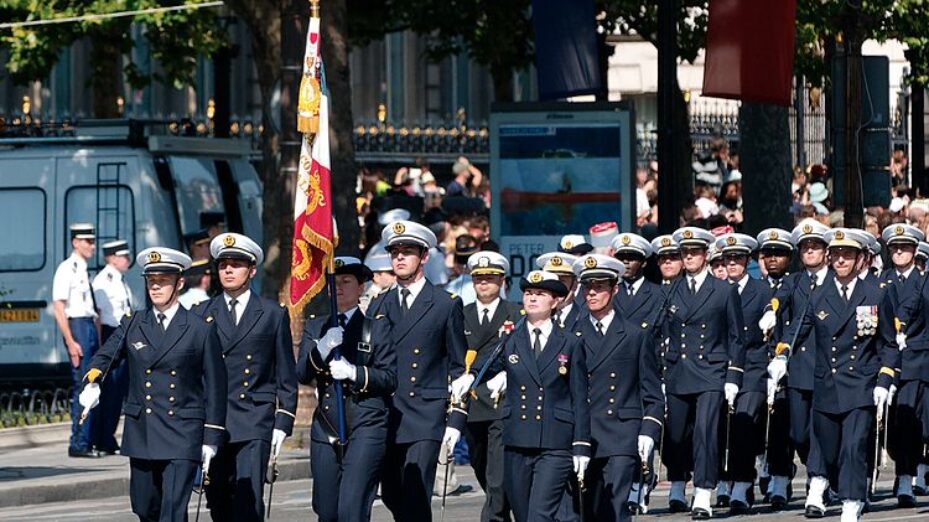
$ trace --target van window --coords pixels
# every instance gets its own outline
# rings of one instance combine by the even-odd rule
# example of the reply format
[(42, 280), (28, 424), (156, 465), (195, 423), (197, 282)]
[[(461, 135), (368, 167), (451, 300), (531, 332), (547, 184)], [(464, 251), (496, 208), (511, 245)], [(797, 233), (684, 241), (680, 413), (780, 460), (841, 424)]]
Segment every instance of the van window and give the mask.
[(40, 271), (45, 265), (46, 219), (46, 195), (41, 188), (16, 188), (14, 189), (0, 189), (0, 271)]
[(208, 159), (178, 156), (174, 156), (170, 158), (172, 172), (176, 188), (175, 192), (182, 233), (186, 235), (200, 230), (200, 214), (204, 212), (224, 212), (223, 197), (213, 160)]
[(97, 246), (94, 257), (88, 260), (88, 266), (93, 269), (98, 269), (103, 267), (102, 244), (118, 239), (127, 240), (131, 252), (136, 252), (135, 243), (135, 214), (133, 193), (127, 185), (112, 185), (89, 185), (72, 187), (66, 192), (65, 213), (65, 243), (63, 252), (71, 253), (70, 241), (67, 231), (68, 224), (78, 222), (87, 222), (96, 224)]

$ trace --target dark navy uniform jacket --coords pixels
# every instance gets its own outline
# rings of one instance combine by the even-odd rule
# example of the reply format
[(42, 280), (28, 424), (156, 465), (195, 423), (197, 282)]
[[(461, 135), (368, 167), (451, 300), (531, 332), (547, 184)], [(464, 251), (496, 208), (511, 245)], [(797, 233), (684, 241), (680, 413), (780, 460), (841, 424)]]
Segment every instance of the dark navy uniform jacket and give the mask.
[(895, 310), (895, 315), (902, 324), (901, 328), (907, 335), (906, 348), (900, 352), (901, 366), (897, 366), (900, 379), (906, 381), (918, 380), (929, 383), (929, 285), (927, 281), (929, 277), (914, 270), (907, 279), (906, 284), (907, 290), (900, 292), (888, 286), (887, 293), (892, 294), (891, 299), (895, 298), (898, 305)]
[[(362, 333), (365, 316), (360, 310), (356, 310), (346, 325), (340, 350), (342, 357), (357, 366), (357, 376), (354, 382), (344, 381), (343, 390), (345, 403), (347, 435), (351, 438), (386, 438), (388, 421), (388, 399), (397, 387), (396, 354), (391, 343), (389, 322), (383, 315), (371, 319), (371, 346), (362, 343)], [(338, 424), (336, 394), (328, 363), (335, 356), (332, 352), (324, 362), (316, 348), (316, 343), (329, 328), (329, 315), (312, 317), (305, 324), (297, 366), (299, 381), (304, 384), (310, 384), (315, 378), (320, 402), (311, 429), (312, 440), (319, 442), (329, 442), (328, 437), (338, 434)]]
[(740, 391), (767, 392), (767, 366), (770, 361), (770, 343), (766, 341), (758, 323), (765, 311), (770, 301), (773, 291), (769, 283), (749, 277), (740, 296), (744, 322), (745, 362), (743, 384)]
[(180, 306), (163, 333), (151, 309), (123, 319), (119, 327), (92, 359), (90, 367), (105, 371), (126, 358), (129, 387), (124, 410), (125, 414), (121, 454), (133, 458), (152, 460), (201, 460), (202, 444), (219, 445), (225, 440), (224, 424), (227, 406), (226, 385), (227, 379), (220, 344), (214, 325)]
[(800, 336), (809, 332), (815, 336), (816, 352), (814, 376), (813, 407), (819, 411), (836, 414), (848, 412), (853, 409), (874, 406), (872, 393), (875, 384), (889, 388), (894, 378), (893, 368), (897, 367), (898, 352), (894, 342), (894, 329), (891, 303), (878, 286), (867, 280), (858, 280), (848, 301), (843, 298), (834, 280), (825, 283), (813, 296), (812, 303), (802, 322)]
[(599, 334), (587, 315), (578, 321), (577, 328), (583, 344), (589, 379), (591, 430), (594, 457), (605, 457), (621, 455), (634, 457), (638, 455), (637, 442), (639, 434), (649, 436), (657, 443), (660, 437), (665, 406), (661, 388), (654, 338), (645, 322), (638, 324), (623, 320), (619, 314), (615, 314), (603, 337)]
[(711, 391), (723, 391), (724, 384), (731, 383), (741, 386), (742, 382), (745, 355), (744, 342), (744, 325), (739, 294), (736, 286), (707, 274), (696, 294), (691, 296), (687, 287), (687, 277), (680, 278), (673, 284), (667, 310), (667, 333), (670, 340), (665, 356), (666, 366), (665, 377), (667, 392), (677, 394), (690, 394)]
[(292, 338), (288, 310), (275, 302), (264, 298), (252, 291), (237, 325), (233, 322), (222, 294), (192, 308), (193, 312), (213, 319), (220, 339), (228, 377), (228, 400), (226, 426), (230, 442), (253, 440), (271, 440), (272, 429), (279, 429), (290, 435), (294, 424), (297, 404), (297, 381), (294, 363)]
[[(468, 345), (468, 349), (477, 351), (477, 357), (472, 369), (479, 370), (486, 359), (507, 334), (502, 331), (504, 323), (508, 321), (514, 325), (519, 321), (522, 316), (520, 304), (505, 301), (501, 299), (487, 325), (480, 325), (480, 313), (477, 302), (465, 306), (463, 310), (464, 316), (464, 331)], [(495, 410), (494, 402), (490, 397), (490, 390), (485, 386), (477, 386), (475, 390), (477, 398), (469, 401), (468, 416), (468, 422), (480, 422), (499, 419), (501, 412), (499, 405)]]
[(590, 421), (590, 406), (588, 402), (588, 376), (583, 345), (575, 334), (554, 326), (538, 361), (533, 352), (528, 323), (524, 321), (507, 339), (501, 356), (495, 359), (485, 377), (491, 377), (506, 369), (507, 391), (502, 408), (504, 427), (504, 446), (532, 449), (571, 450), (574, 455), (591, 456)]
[(637, 292), (630, 297), (627, 293), (625, 282), (618, 283), (618, 292), (614, 299), (614, 307), (623, 319), (633, 324), (639, 324), (645, 322), (652, 326), (660, 315), (658, 311), (665, 300), (665, 293), (661, 292), (663, 287), (644, 279)]
[[(775, 294), (779, 307), (777, 312), (778, 322), (774, 332), (774, 339), (784, 343), (796, 345), (800, 348), (791, 347), (791, 356), (788, 363), (787, 385), (792, 388), (803, 390), (812, 391), (814, 382), (813, 373), (815, 362), (815, 340), (806, 333), (795, 333), (807, 308), (813, 281), (808, 270), (804, 269), (796, 273), (786, 276), (781, 287)], [(827, 268), (822, 284), (814, 291), (818, 294), (825, 285), (834, 284), (834, 275), (831, 269)]]
[[(463, 373), (467, 342), (464, 335), (462, 302), (457, 297), (433, 286), (428, 280), (412, 304), (407, 315), (403, 317), (399, 299), (399, 287), (372, 299), (368, 312), (372, 316), (385, 315), (391, 324), (391, 338), (397, 355), (397, 389), (391, 401), (391, 425), (392, 441), (401, 444), (425, 440), (442, 440), (446, 424), (446, 411), (450, 394), (449, 383)], [(463, 431), (466, 421), (466, 410), (455, 406), (447, 421), (448, 425)]]

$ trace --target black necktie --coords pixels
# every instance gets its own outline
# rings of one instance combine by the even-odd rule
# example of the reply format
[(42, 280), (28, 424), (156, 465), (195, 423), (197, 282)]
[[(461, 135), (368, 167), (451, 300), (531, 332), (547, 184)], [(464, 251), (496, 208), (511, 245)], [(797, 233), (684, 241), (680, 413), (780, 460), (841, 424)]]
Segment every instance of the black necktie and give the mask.
[(901, 285), (906, 282), (906, 276), (902, 274), (899, 274), (898, 278)]
[(343, 328), (345, 328), (345, 327), (347, 323), (347, 318), (346, 314), (342, 313), (339, 313), (337, 317), (339, 326)]
[(562, 311), (558, 310), (553, 314), (553, 319), (555, 323), (556, 324), (560, 327), (562, 323), (561, 322), (561, 312)]
[(536, 359), (538, 359), (542, 352), (541, 337), (541, 333), (542, 333), (540, 328), (534, 328), (533, 332), (535, 335), (535, 339), (533, 342), (533, 349)]
[(410, 307), (408, 299), (410, 295), (410, 290), (404, 288), (401, 291), (402, 300), (401, 298), (401, 306), (403, 314), (406, 315), (409, 311)]
[(697, 290), (696, 287), (696, 281), (695, 277), (691, 277), (690, 280), (690, 293), (691, 295), (695, 295)]
[(847, 285), (842, 285), (841, 290), (843, 299), (847, 302), (849, 298), (848, 293), (848, 289)]
[(602, 336), (604, 335), (603, 328), (603, 324), (599, 321), (595, 322), (595, 327), (599, 335)]
[(483, 311), (483, 316), (481, 320), (481, 326), (486, 325), (488, 324), (490, 320), (489, 313), (489, 308), (484, 308)]
[(627, 283), (626, 285), (627, 295), (631, 297), (632, 295), (633, 297), (633, 283)]
[(236, 326), (238, 322), (236, 311), (237, 300), (233, 298), (229, 303), (229, 311), (232, 322)]
[(158, 313), (157, 315), (157, 319), (160, 327), (161, 327), (162, 332), (166, 332), (166, 323), (165, 325), (166, 315), (163, 313)]

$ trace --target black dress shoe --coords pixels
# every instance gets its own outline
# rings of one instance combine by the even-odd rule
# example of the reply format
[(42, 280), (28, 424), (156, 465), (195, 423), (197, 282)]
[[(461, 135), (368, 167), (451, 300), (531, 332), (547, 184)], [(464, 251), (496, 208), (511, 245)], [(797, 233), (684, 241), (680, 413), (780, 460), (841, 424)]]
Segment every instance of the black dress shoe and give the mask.
[(805, 518), (823, 518), (825, 515), (825, 511), (815, 506), (809, 505), (811, 506), (806, 506), (805, 513)]
[(780, 495), (775, 495), (771, 498), (770, 502), (772, 510), (777, 511), (784, 510), (787, 506), (788, 503), (786, 498)]
[(687, 511), (687, 506), (685, 502), (680, 500), (674, 499), (669, 500), (669, 513), (682, 513)]
[(715, 507), (720, 508), (724, 508), (729, 507), (730, 503), (730, 497), (727, 495), (718, 495)]
[(749, 514), (751, 510), (751, 506), (747, 503), (739, 500), (732, 500), (730, 503), (729, 515), (744, 515)]
[(452, 491), (447, 493), (447, 496), (456, 496), (464, 494), (470, 492), (474, 489), (472, 485), (466, 484), (460, 484), (456, 489)]
[(914, 484), (913, 489), (914, 495), (918, 496), (922, 496), (927, 495), (927, 490), (924, 488), (920, 486), (915, 486)]
[(91, 449), (87, 450), (80, 450), (69, 448), (68, 453), (69, 457), (78, 458), (99, 458), (100, 454), (95, 450)]
[(903, 508), (912, 508), (916, 506), (916, 500), (914, 496), (910, 495), (903, 494), (897, 496), (898, 507)]
[(631, 501), (627, 501), (626, 504), (626, 509), (629, 513), (634, 515), (639, 513), (639, 506), (637, 502)]
[(709, 520), (711, 517), (711, 513), (705, 509), (701, 508), (693, 508), (691, 515), (692, 520)]

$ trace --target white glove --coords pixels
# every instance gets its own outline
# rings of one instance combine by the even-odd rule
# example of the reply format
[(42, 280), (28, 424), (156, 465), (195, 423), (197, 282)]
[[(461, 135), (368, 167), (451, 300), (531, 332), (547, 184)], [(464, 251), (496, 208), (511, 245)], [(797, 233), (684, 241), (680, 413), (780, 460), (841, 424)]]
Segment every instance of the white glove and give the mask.
[(770, 378), (777, 384), (787, 373), (787, 362), (785, 358), (781, 357), (775, 357), (769, 364), (767, 367), (767, 372)]
[(907, 336), (904, 332), (900, 332), (896, 334), (896, 342), (900, 351), (904, 350), (907, 346), (906, 341)]
[(590, 457), (584, 456), (572, 456), (573, 464), (573, 469), (576, 474), (578, 481), (583, 481), (587, 469), (590, 461)]
[(768, 310), (763, 314), (762, 318), (758, 321), (758, 326), (762, 331), (766, 335), (773, 329), (776, 324), (776, 312), (773, 310)]
[(447, 453), (450, 457), (461, 436), (461, 432), (457, 429), (453, 427), (446, 427), (442, 442), (442, 443), (447, 449)]
[(317, 341), (317, 346), (316, 348), (323, 360), (327, 359), (332, 350), (336, 347), (342, 345), (344, 329), (341, 327), (334, 327), (327, 330), (323, 337)]
[(287, 438), (287, 434), (282, 430), (274, 429), (272, 433), (271, 449), (271, 453), (273, 457), (277, 457), (281, 451), (282, 445), (286, 438)]
[(729, 405), (730, 409), (734, 408), (735, 401), (739, 390), (739, 386), (733, 383), (726, 383), (724, 386), (724, 392), (725, 398)]
[(770, 407), (774, 404), (777, 387), (777, 383), (773, 379), (769, 378), (767, 380), (767, 403)]
[(889, 393), (888, 389), (881, 386), (876, 386), (873, 391), (873, 400), (877, 410), (877, 420), (879, 421), (882, 419), (884, 407), (887, 402), (888, 397)]
[(98, 405), (101, 392), (99, 384), (95, 383), (89, 383), (84, 387), (79, 396), (79, 403), (84, 409), (82, 415), (86, 415), (90, 410)]
[(487, 381), (486, 385), (490, 392), (490, 398), (496, 400), (507, 390), (507, 377), (505, 371), (501, 371), (494, 377)]
[(475, 377), (469, 373), (465, 373), (451, 382), (451, 391), (452, 399), (456, 401), (461, 401), (475, 379)]
[(893, 400), (896, 392), (897, 392), (897, 387), (893, 384), (891, 384), (888, 393), (887, 401), (887, 405), (890, 406), (893, 404)]
[(201, 451), (203, 474), (208, 475), (211, 460), (216, 454), (217, 450), (217, 446), (213, 445), (202, 445), (202, 453)]
[(654, 447), (654, 441), (651, 437), (644, 435), (638, 435), (637, 445), (638, 453), (642, 462), (647, 462), (652, 451)]
[(333, 379), (341, 381), (347, 379), (351, 381), (355, 381), (357, 376), (357, 367), (343, 358), (338, 358), (340, 359), (329, 361), (329, 369)]

